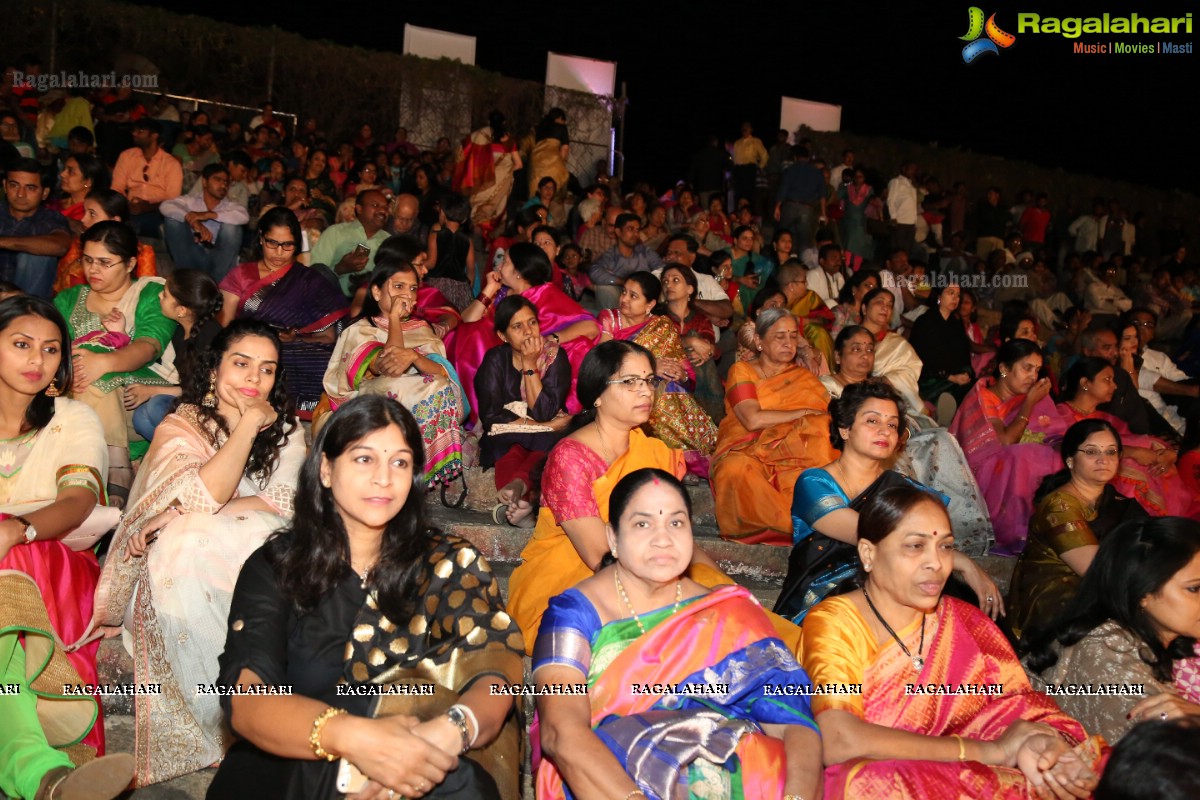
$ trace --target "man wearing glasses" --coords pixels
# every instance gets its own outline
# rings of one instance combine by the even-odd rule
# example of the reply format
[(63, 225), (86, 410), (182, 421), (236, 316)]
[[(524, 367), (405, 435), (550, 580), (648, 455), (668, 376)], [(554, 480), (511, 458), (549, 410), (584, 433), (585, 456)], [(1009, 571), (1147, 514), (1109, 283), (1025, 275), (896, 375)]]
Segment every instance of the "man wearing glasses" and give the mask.
[(179, 197), (182, 191), (183, 175), (181, 162), (160, 147), (161, 125), (156, 119), (142, 118), (134, 123), (132, 133), (135, 146), (121, 153), (113, 170), (112, 188), (127, 197), (131, 213), (130, 224), (140, 236), (158, 237), (162, 219), (159, 205), (168, 200)]
[(58, 258), (66, 252), (71, 239), (67, 220), (63, 215), (42, 205), (48, 194), (50, 187), (43, 185), (39, 164), (32, 159), (22, 158), (12, 162), (5, 173), (4, 185), (6, 200), (0, 207), (0, 279), (15, 283), (27, 293), (49, 299), (56, 274)]
[(209, 274), (218, 284), (235, 265), (242, 243), (242, 227), (248, 223), (249, 215), (245, 206), (228, 198), (229, 172), (225, 165), (219, 163), (206, 166), (201, 173), (201, 194), (190, 193), (166, 201), (159, 207), (164, 218), (163, 227), (166, 244), (177, 269), (197, 269)]

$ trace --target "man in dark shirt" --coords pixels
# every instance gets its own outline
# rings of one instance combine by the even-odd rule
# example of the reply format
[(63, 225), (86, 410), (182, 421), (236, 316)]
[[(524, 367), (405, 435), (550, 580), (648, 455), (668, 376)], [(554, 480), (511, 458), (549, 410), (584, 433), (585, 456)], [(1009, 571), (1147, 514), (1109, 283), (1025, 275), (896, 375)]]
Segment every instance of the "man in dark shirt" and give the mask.
[(809, 150), (801, 145), (793, 149), (795, 160), (783, 173), (774, 208), (774, 219), (793, 234), (794, 252), (800, 252), (812, 246), (816, 222), (826, 222), (826, 181), (821, 171), (811, 163)]
[(1164, 436), (1172, 439), (1178, 437), (1166, 420), (1142, 398), (1128, 373), (1117, 365), (1119, 354), (1117, 334), (1109, 326), (1088, 328), (1080, 336), (1080, 352), (1085, 356), (1099, 357), (1113, 364), (1116, 389), (1111, 401), (1097, 408), (1102, 411), (1124, 420), (1133, 434)]
[(65, 254), (71, 241), (67, 219), (60, 213), (42, 206), (51, 187), (44, 186), (38, 162), (25, 158), (14, 161), (5, 172), (4, 184), (6, 201), (0, 208), (0, 279), (13, 282), (27, 293), (49, 299), (56, 274), (58, 258)]
[(997, 187), (992, 186), (987, 189), (985, 201), (978, 205), (976, 214), (977, 256), (980, 260), (986, 260), (991, 251), (1004, 248), (1004, 238), (1012, 221), (1010, 213), (1000, 203), (1000, 192)]
[(710, 135), (706, 146), (694, 154), (689, 170), (689, 179), (693, 188), (697, 194), (702, 207), (707, 208), (709, 200), (713, 194), (724, 191), (726, 173), (733, 163), (729, 152), (720, 146), (717, 135)]

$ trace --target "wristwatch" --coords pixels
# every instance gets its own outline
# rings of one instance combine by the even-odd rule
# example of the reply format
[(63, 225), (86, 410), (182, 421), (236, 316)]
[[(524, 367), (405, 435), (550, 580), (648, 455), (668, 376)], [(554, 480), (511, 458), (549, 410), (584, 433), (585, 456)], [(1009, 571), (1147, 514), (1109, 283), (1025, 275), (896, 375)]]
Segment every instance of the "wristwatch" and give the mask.
[(536, 370), (532, 369), (526, 369), (521, 373), (525, 376), (531, 376), (535, 374), (536, 374)]
[(470, 749), (471, 737), (467, 722), (467, 718), (462, 709), (458, 705), (454, 705), (446, 710), (446, 716), (458, 727), (462, 741), (462, 747), (460, 754), (465, 753)]
[(36, 540), (37, 536), (37, 531), (34, 525), (27, 519), (18, 515), (13, 515), (11, 518), (16, 520), (24, 525), (23, 533), (27, 544)]

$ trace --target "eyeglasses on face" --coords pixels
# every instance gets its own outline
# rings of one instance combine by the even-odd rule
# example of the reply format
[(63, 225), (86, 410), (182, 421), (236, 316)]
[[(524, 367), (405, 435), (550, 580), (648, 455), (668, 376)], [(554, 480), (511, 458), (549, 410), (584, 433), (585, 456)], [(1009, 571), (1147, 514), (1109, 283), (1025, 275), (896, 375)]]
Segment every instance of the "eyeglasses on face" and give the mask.
[(642, 386), (646, 386), (653, 390), (657, 389), (664, 383), (663, 379), (655, 375), (645, 377), (633, 376), (612, 380), (606, 381), (606, 385), (619, 385), (630, 391), (636, 390)]
[(1120, 454), (1120, 450), (1114, 447), (1103, 449), (1096, 447), (1081, 447), (1077, 452), (1090, 458), (1098, 458), (1101, 456), (1108, 458), (1117, 458)]
[(265, 246), (275, 249), (287, 252), (295, 249), (296, 243), (295, 241), (282, 242), (269, 238), (264, 237), (262, 241)]
[(96, 259), (87, 255), (82, 255), (80, 259), (81, 263), (85, 268), (94, 266), (98, 266), (104, 269), (109, 269), (118, 265), (125, 263), (125, 259), (118, 260)]

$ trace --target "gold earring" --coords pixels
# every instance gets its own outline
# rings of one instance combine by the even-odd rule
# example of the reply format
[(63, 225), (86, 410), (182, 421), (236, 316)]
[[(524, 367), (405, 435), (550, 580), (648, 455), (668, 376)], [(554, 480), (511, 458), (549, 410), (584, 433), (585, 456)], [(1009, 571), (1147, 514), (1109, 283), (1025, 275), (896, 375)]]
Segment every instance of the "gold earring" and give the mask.
[(56, 379), (52, 378), (52, 380), (45, 390), (46, 397), (55, 398), (60, 396), (61, 392), (57, 386)]
[(202, 399), (202, 405), (206, 408), (215, 408), (218, 403), (215, 393), (215, 377), (210, 380), (210, 385), (208, 390)]

